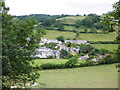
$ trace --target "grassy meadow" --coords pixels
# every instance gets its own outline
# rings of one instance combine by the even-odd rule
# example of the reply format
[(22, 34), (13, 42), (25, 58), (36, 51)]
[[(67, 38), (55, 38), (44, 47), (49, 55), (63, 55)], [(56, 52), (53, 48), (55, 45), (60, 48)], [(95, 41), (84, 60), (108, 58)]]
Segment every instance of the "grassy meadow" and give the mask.
[(108, 49), (106, 50), (112, 51), (117, 50), (118, 44), (91, 44), (92, 46), (98, 49)]
[(74, 24), (77, 20), (81, 20), (85, 18), (87, 16), (67, 16), (69, 17), (65, 17), (57, 19), (58, 20), (59, 20), (64, 24)]
[(61, 64), (67, 62), (69, 60), (67, 59), (36, 59), (34, 65), (39, 65), (47, 63), (57, 64)]
[[(70, 59), (36, 59), (35, 61), (34, 59), (34, 64), (32, 64), (36, 66), (37, 64), (39, 67), (39, 65), (48, 63), (55, 64), (64, 64)], [(85, 62), (81, 60), (80, 60), (77, 62)]]
[[(117, 35), (116, 33), (102, 34), (88, 33), (80, 33), (79, 37), (76, 39), (82, 40), (95, 41), (111, 41), (115, 40), (115, 39)], [(75, 38), (75, 35), (77, 35), (73, 32), (68, 32), (60, 31), (50, 30), (46, 30), (46, 33), (48, 34), (44, 35), (44, 38), (53, 39), (57, 39), (55, 38), (59, 36), (63, 36), (66, 38), (64, 39), (70, 38), (71, 39)]]
[(39, 83), (44, 83), (47, 84), (43, 86), (39, 85), (35, 87), (40, 88), (40, 87), (45, 88), (117, 88), (118, 86), (118, 74), (117, 69), (116, 69), (114, 64), (112, 64), (108, 65), (93, 66), (89, 67), (76, 68), (68, 69), (60, 69), (50, 70), (46, 70), (40, 71), (40, 78), (36, 81)]

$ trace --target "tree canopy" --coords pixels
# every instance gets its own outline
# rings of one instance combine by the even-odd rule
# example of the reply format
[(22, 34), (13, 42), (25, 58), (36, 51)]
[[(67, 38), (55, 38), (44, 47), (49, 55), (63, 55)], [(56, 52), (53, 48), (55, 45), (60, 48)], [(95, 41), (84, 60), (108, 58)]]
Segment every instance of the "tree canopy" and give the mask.
[(34, 82), (38, 76), (37, 69), (33, 68), (31, 64), (35, 58), (35, 56), (34, 58), (36, 48), (40, 47), (39, 46), (40, 37), (44, 35), (45, 33), (43, 28), (41, 27), (43, 26), (38, 25), (37, 21), (34, 21), (36, 20), (29, 18), (24, 19), (26, 20), (21, 20), (13, 18), (14, 17), (8, 14), (7, 14), (9, 10), (10, 9), (5, 6), (5, 2), (0, 2), (0, 12), (3, 12), (0, 14), (2, 17), (1, 16), (2, 24), (2, 87), (5, 88), (9, 88), (12, 86), (20, 85), (24, 85), (27, 83)]

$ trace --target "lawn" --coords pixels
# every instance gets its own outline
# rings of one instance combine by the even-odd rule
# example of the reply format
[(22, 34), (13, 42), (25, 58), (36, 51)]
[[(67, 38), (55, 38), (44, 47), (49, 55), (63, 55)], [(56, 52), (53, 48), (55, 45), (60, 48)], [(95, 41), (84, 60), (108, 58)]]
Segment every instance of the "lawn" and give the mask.
[[(117, 35), (116, 33), (102, 34), (88, 33), (80, 33), (80, 34), (78, 38), (79, 40), (83, 40), (94, 41), (111, 41), (115, 40), (115, 39)], [(75, 38), (75, 36), (76, 34), (72, 32), (59, 31), (51, 30), (46, 30), (46, 33), (48, 34), (44, 35), (44, 38), (52, 39), (56, 39), (56, 37), (61, 36), (61, 35), (65, 37), (65, 39), (70, 38), (71, 39)]]
[[(45, 83), (46, 85), (41, 87), (46, 88), (117, 88), (118, 86), (118, 74), (117, 69), (116, 69), (114, 64), (111, 64), (109, 65), (92, 66), (90, 67), (75, 68), (69, 69), (62, 69), (50, 70), (46, 70), (40, 71), (40, 78), (36, 81), (39, 83)], [(42, 86), (39, 85), (35, 87), (39, 88)]]
[(106, 49), (110, 51), (117, 50), (118, 44), (91, 44), (92, 46), (98, 49)]

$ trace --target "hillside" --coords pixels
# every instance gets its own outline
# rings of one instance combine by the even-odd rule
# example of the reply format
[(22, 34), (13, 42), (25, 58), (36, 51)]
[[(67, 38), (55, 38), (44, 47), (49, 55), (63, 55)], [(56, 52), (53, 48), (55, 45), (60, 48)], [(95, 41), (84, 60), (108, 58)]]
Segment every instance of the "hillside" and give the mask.
[[(114, 41), (117, 35), (116, 33), (102, 34), (88, 33), (80, 33), (80, 34), (78, 38), (79, 40), (83, 40), (94, 41)], [(67, 39), (69, 38), (70, 39), (74, 39), (76, 34), (73, 32), (58, 31), (53, 30), (46, 30), (46, 33), (48, 34), (44, 35), (44, 38), (53, 39), (57, 38), (55, 37), (64, 36), (66, 40)]]
[(85, 18), (87, 16), (68, 16), (66, 17), (65, 17), (57, 19), (55, 20), (60, 20), (62, 22), (60, 23), (67, 24), (74, 24), (77, 20), (81, 20)]

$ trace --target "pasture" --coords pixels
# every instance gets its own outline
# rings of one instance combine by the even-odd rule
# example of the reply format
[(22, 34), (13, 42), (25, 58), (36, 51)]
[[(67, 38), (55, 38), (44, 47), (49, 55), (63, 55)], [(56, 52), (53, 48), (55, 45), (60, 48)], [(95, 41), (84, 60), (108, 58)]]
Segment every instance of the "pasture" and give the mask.
[(115, 64), (111, 64), (109, 65), (92, 66), (90, 67), (75, 68), (67, 69), (62, 69), (48, 70), (44, 70), (40, 71), (40, 77), (37, 81), (37, 83), (44, 83), (47, 84), (43, 86), (39, 85), (35, 87), (40, 88), (40, 87), (45, 88), (118, 88), (118, 73), (116, 67), (115, 69)]
[(39, 65), (48, 63), (57, 64), (62, 64), (63, 62), (63, 64), (69, 60), (67, 59), (37, 59), (33, 62), (35, 62), (34, 65)]
[[(117, 34), (116, 33), (102, 34), (88, 33), (80, 33), (79, 37), (77, 38), (80, 40), (94, 41), (112, 41), (116, 39)], [(67, 38), (71, 39), (75, 38), (75, 35), (77, 35), (73, 32), (58, 31), (53, 30), (46, 30), (46, 33), (48, 34), (44, 35), (44, 38), (52, 39), (56, 39), (56, 37), (63, 36), (66, 38), (64, 39), (69, 39)]]
[(65, 17), (57, 19), (58, 20), (62, 21), (61, 22), (61, 23), (66, 24), (74, 24), (77, 20), (81, 20), (85, 18), (87, 16), (67, 16), (69, 17)]
[[(34, 64), (32, 65), (38, 65), (39, 67), (39, 65), (48, 63), (55, 64), (64, 64), (70, 59), (36, 59), (35, 61), (34, 59)], [(78, 60), (78, 62), (84, 62), (86, 61)]]
[(92, 44), (90, 45), (98, 49), (106, 49), (110, 51), (112, 51), (117, 50), (118, 44)]

